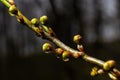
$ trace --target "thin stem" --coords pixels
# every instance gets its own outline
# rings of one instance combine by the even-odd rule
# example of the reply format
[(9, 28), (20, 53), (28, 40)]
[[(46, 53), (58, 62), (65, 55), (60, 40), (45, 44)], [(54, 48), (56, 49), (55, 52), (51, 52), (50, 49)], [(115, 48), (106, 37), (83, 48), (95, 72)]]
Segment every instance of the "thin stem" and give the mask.
[(8, 0), (0, 0), (5, 6), (9, 8), (11, 5), (6, 1)]
[(76, 50), (71, 48), (68, 46), (67, 46), (62, 42), (58, 39), (52, 36), (45, 32), (44, 33), (47, 37), (48, 39), (49, 37), (49, 41), (50, 40), (56, 44), (58, 46), (62, 48), (67, 51), (69, 51), (69, 52), (74, 54), (78, 54), (78, 53), (82, 55), (83, 53), (84, 52), (80, 52)]
[(105, 62), (96, 58), (86, 55), (84, 55), (83, 58), (85, 61), (98, 65), (101, 67), (103, 67), (103, 66)]

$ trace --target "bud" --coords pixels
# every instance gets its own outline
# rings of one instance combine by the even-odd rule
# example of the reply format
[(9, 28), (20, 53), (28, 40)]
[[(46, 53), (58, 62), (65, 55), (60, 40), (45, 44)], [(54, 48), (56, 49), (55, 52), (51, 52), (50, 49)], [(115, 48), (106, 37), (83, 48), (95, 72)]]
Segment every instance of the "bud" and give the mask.
[(84, 50), (83, 45), (77, 45), (77, 49), (81, 52), (85, 51)]
[(17, 16), (17, 21), (23, 24), (25, 24), (24, 20), (22, 15), (18, 15), (20, 16)]
[(76, 35), (73, 37), (73, 41), (78, 44), (79, 44), (82, 37), (80, 35)]
[(31, 21), (32, 24), (38, 27), (39, 26), (39, 22), (37, 18), (33, 18)]
[(94, 67), (93, 67), (91, 72), (90, 75), (92, 76), (96, 76), (98, 73), (98, 68)]
[(12, 5), (16, 4), (14, 2), (14, 0), (8, 0), (11, 5)]
[(83, 54), (83, 52), (78, 52), (80, 53), (75, 53), (71, 55), (75, 58), (78, 58), (82, 56)]
[(40, 17), (40, 20), (41, 24), (46, 24), (48, 22), (48, 18), (45, 14), (44, 16)]
[(103, 66), (104, 71), (105, 70), (109, 70), (114, 67), (115, 67), (115, 61), (113, 60), (109, 60), (105, 62)]
[(108, 73), (109, 77), (113, 80), (120, 80), (118, 78), (111, 73)]
[(103, 69), (99, 69), (98, 71), (98, 75), (99, 73), (100, 75), (104, 73), (105, 73)]
[(52, 45), (49, 43), (44, 43), (42, 47), (42, 49), (44, 52), (48, 52), (52, 50)]
[(58, 54), (61, 54), (65, 51), (61, 48), (58, 48), (54, 51)]
[(11, 5), (13, 6), (10, 6), (9, 10), (9, 14), (12, 16), (17, 15), (18, 11), (15, 5)]
[(67, 57), (70, 57), (70, 52), (66, 51), (64, 51), (62, 55), (63, 60), (65, 61), (69, 61), (69, 58)]

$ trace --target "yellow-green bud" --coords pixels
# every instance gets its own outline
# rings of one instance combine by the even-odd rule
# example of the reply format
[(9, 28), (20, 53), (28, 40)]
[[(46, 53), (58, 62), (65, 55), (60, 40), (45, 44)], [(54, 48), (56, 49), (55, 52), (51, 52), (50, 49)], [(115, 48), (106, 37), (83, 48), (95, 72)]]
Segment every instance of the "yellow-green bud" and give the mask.
[(113, 60), (109, 60), (105, 62), (103, 66), (104, 71), (105, 70), (109, 70), (114, 67), (115, 67), (115, 61)]
[(10, 6), (9, 10), (9, 14), (12, 16), (17, 15), (18, 11), (15, 5), (11, 5), (13, 6)]
[(90, 75), (92, 76), (96, 76), (98, 73), (98, 68), (97, 67), (93, 67), (91, 72)]
[(40, 17), (40, 20), (41, 24), (46, 24), (48, 22), (48, 18), (45, 14), (44, 16)]
[(79, 44), (82, 37), (80, 35), (76, 35), (73, 37), (73, 41), (78, 44)]
[(66, 51), (64, 51), (62, 55), (63, 60), (65, 61), (69, 61), (69, 58), (67, 57), (70, 57), (70, 52)]
[(49, 43), (44, 43), (42, 47), (42, 49), (44, 52), (48, 52), (52, 50), (52, 45)]
[(39, 22), (37, 18), (33, 18), (31, 21), (32, 24), (38, 27), (39, 26)]

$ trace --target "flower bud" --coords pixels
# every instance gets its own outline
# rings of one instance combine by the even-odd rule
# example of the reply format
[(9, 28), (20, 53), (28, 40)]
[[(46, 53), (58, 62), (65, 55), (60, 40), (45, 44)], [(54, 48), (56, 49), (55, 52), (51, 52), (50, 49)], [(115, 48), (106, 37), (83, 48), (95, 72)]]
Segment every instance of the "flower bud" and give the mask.
[(52, 50), (52, 45), (49, 43), (44, 43), (42, 47), (42, 49), (44, 52), (48, 52)]
[(13, 6), (10, 6), (9, 10), (9, 14), (12, 16), (17, 15), (18, 11), (15, 5), (11, 5)]
[(31, 21), (32, 24), (38, 27), (39, 26), (39, 22), (37, 18), (33, 18)]
[(109, 60), (105, 62), (103, 66), (104, 71), (105, 70), (109, 70), (114, 67), (115, 67), (115, 61), (113, 60)]
[(77, 49), (81, 52), (85, 51), (84, 50), (83, 45), (77, 45)]
[(14, 0), (8, 0), (11, 5), (12, 5), (16, 4), (14, 2)]
[(69, 58), (67, 57), (70, 57), (70, 52), (66, 51), (64, 51), (62, 55), (63, 60), (65, 61), (69, 61)]
[(80, 35), (76, 35), (73, 37), (73, 41), (78, 44), (79, 44), (82, 37)]
[(40, 20), (41, 24), (46, 24), (48, 22), (48, 18), (45, 14), (44, 16), (40, 17)]
[(58, 48), (54, 51), (58, 54), (61, 54), (65, 51), (61, 48)]
[(92, 76), (96, 76), (98, 73), (98, 68), (97, 67), (93, 67), (91, 72), (90, 75)]
[(104, 73), (105, 73), (103, 69), (99, 69), (98, 71), (98, 75), (99, 73), (100, 75)]

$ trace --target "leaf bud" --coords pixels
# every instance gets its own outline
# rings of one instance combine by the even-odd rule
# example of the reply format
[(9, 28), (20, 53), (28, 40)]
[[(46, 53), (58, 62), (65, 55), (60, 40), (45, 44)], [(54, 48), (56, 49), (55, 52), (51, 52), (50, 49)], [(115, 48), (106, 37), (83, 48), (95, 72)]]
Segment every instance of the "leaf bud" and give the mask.
[(108, 71), (109, 70), (114, 67), (115, 67), (115, 61), (113, 60), (109, 60), (105, 62), (103, 66), (103, 69)]
[(18, 11), (15, 5), (13, 5), (9, 7), (9, 14), (12, 16), (17, 15)]
[(16, 4), (14, 2), (14, 0), (8, 0), (11, 5), (12, 5)]
[(37, 18), (33, 18), (31, 21), (32, 24), (38, 27), (39, 26), (39, 22)]
[(77, 49), (81, 52), (85, 51), (84, 50), (83, 45), (77, 45)]
[(96, 76), (98, 73), (98, 68), (97, 67), (93, 67), (91, 72), (90, 75), (92, 76)]
[(113, 80), (119, 80), (116, 76), (111, 73), (108, 73), (109, 77)]
[(103, 69), (99, 69), (98, 71), (98, 75), (99, 73), (100, 75), (104, 73), (105, 73)]
[(69, 61), (69, 58), (67, 57), (70, 57), (70, 52), (66, 51), (64, 51), (62, 55), (63, 60), (65, 61)]
[(61, 54), (65, 51), (61, 48), (58, 48), (54, 51), (58, 54)]
[(79, 44), (82, 37), (80, 35), (76, 35), (73, 37), (73, 41), (78, 44)]
[(48, 52), (52, 50), (52, 45), (49, 43), (44, 43), (42, 47), (42, 49), (44, 52)]
[(45, 14), (44, 16), (40, 17), (40, 21), (42, 25), (43, 23), (43, 25), (47, 23), (48, 22), (48, 18)]

